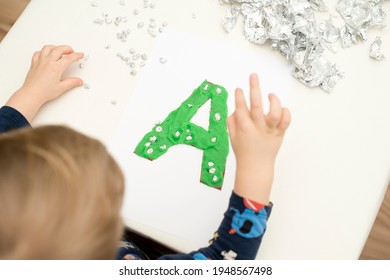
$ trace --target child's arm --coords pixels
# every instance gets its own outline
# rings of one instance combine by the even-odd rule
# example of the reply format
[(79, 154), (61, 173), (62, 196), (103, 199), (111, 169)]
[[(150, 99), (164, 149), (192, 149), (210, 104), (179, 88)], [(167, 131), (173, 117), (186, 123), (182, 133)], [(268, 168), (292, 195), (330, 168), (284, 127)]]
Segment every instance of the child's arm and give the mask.
[(23, 86), (12, 95), (3, 108), (13, 109), (20, 113), (30, 123), (43, 104), (58, 97), (67, 91), (77, 86), (81, 86), (83, 82), (80, 78), (74, 77), (63, 79), (62, 76), (65, 71), (70, 65), (83, 57), (83, 53), (77, 53), (69, 46), (44, 46), (41, 51), (34, 53), (32, 60), (31, 67), (27, 75)]
[(290, 114), (288, 110), (282, 107), (278, 98), (274, 94), (269, 95), (270, 105), (270, 112), (264, 116), (260, 90), (257, 75), (252, 74), (250, 78), (250, 109), (247, 105), (241, 89), (237, 89), (235, 95), (236, 110), (228, 120), (228, 126), (231, 143), (236, 157), (237, 164), (234, 191), (230, 199), (229, 207), (219, 228), (210, 242), (210, 246), (188, 254), (166, 255), (160, 259), (255, 259), (266, 227), (266, 223), (270, 214), (272, 206), (269, 201), (273, 178), (275, 158), (281, 145), (284, 134), (290, 123)]

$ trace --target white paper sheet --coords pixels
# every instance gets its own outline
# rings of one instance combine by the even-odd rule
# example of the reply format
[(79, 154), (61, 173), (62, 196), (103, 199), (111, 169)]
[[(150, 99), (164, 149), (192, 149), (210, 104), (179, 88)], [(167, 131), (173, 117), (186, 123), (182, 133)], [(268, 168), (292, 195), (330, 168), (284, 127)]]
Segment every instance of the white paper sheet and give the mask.
[[(240, 50), (212, 41), (203, 39), (190, 34), (167, 31), (161, 36), (143, 72), (136, 90), (132, 95), (127, 108), (111, 142), (110, 150), (120, 165), (125, 174), (127, 183), (122, 214), (126, 218), (172, 234), (204, 246), (217, 229), (227, 207), (229, 197), (233, 188), (235, 171), (235, 161), (232, 148), (230, 151), (226, 167), (224, 186), (220, 191), (199, 183), (201, 169), (202, 151), (187, 145), (178, 145), (173, 147), (164, 155), (153, 162), (135, 155), (133, 151), (140, 140), (159, 121), (163, 121), (168, 114), (175, 109), (206, 79), (211, 82), (225, 87), (229, 93), (228, 107), (231, 114), (234, 110), (234, 88), (241, 87), (248, 93), (250, 73), (259, 73), (263, 93), (274, 92), (283, 100), (292, 80), (286, 62), (268, 58), (259, 50), (253, 53), (244, 53)], [(191, 121), (207, 128), (209, 105), (205, 104)], [(264, 104), (268, 108), (268, 102), (265, 94), (263, 94)], [(160, 63), (160, 57), (168, 59), (164, 65)]]

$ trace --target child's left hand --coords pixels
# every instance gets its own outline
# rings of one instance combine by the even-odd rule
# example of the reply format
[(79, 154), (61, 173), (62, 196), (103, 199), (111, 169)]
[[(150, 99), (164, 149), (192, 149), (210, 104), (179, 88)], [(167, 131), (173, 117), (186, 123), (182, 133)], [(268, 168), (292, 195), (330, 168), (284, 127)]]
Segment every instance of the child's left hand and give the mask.
[(43, 47), (41, 51), (35, 52), (32, 59), (31, 67), (26, 77), (24, 84), (18, 91), (14, 93), (6, 104), (8, 106), (12, 107), (25, 116), (28, 121), (31, 121), (43, 104), (58, 97), (67, 91), (75, 87), (83, 85), (83, 82), (80, 78), (74, 77), (62, 79), (62, 75), (69, 66), (83, 57), (84, 53), (77, 53), (69, 46), (53, 46), (49, 45)]

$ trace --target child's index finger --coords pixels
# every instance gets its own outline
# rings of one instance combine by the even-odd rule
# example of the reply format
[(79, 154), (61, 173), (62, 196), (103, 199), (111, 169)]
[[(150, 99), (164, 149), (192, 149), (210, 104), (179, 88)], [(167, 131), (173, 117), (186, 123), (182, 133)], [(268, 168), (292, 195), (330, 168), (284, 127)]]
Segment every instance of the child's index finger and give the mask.
[(60, 60), (64, 55), (68, 55), (75, 52), (74, 51), (70, 46), (64, 45), (60, 45), (62, 46), (58, 46), (52, 49), (50, 53), (52, 58), (56, 61)]
[(250, 77), (250, 105), (251, 115), (255, 118), (260, 118), (263, 114), (263, 109), (261, 93), (257, 74), (251, 74)]

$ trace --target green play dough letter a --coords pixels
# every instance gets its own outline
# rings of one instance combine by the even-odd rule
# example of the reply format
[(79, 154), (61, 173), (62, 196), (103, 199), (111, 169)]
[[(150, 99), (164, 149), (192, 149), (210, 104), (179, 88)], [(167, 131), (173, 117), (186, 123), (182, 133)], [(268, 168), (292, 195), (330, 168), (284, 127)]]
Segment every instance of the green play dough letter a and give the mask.
[[(163, 122), (153, 127), (152, 131), (146, 134), (136, 147), (135, 152), (138, 156), (151, 160), (155, 160), (168, 151), (170, 147), (179, 144), (185, 144), (193, 146), (204, 151), (203, 154), (201, 173), (201, 182), (211, 187), (219, 189), (223, 186), (224, 175), (229, 148), (229, 143), (226, 125), (227, 113), (227, 91), (221, 86), (204, 81), (198, 88), (194, 90), (190, 97), (183, 102), (180, 107), (170, 113)], [(209, 131), (195, 124), (190, 122), (192, 118), (201, 106), (206, 103), (211, 98), (211, 108), (209, 118)]]

